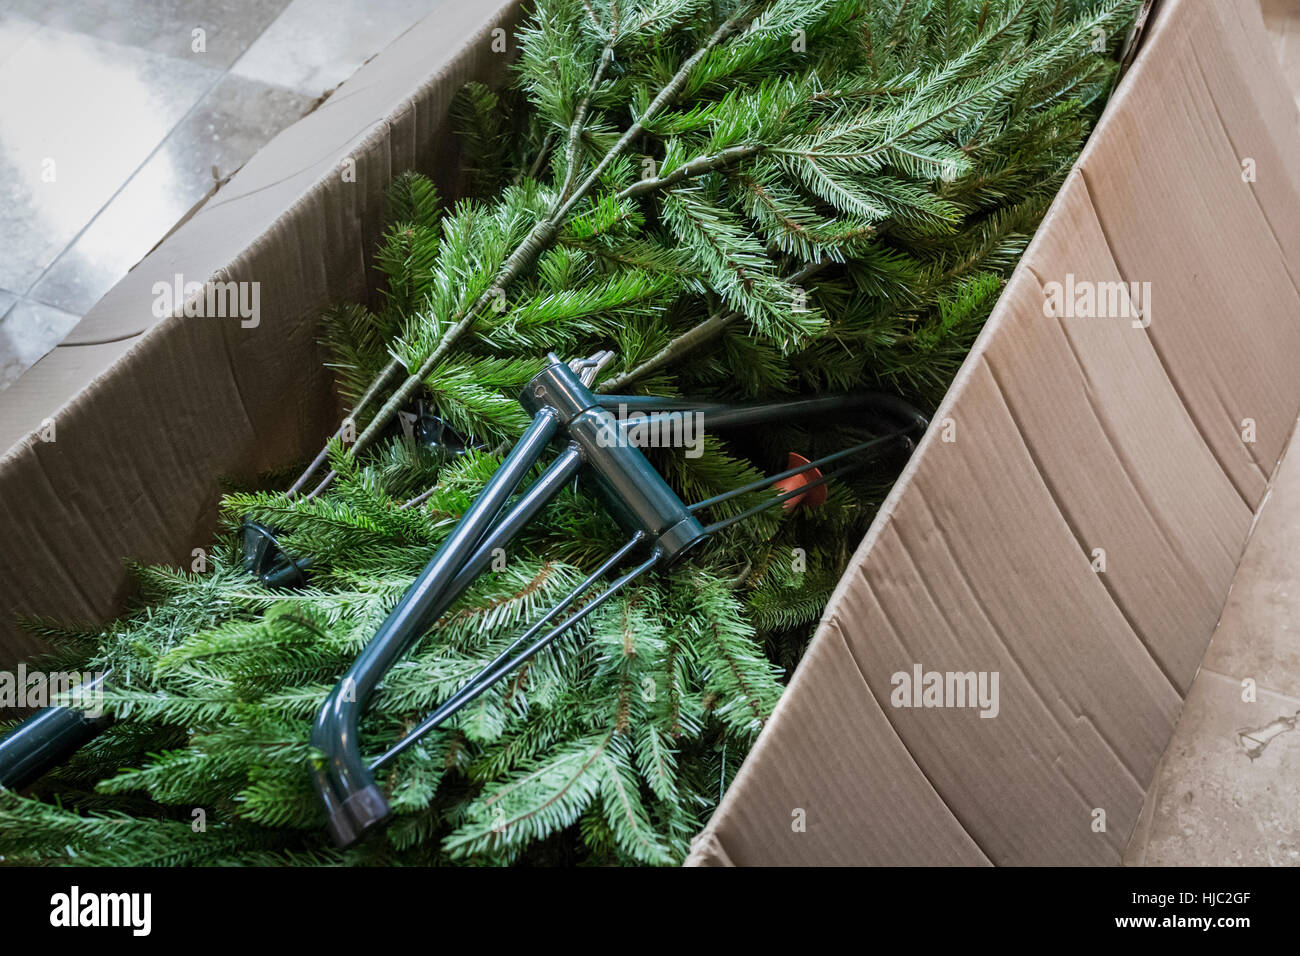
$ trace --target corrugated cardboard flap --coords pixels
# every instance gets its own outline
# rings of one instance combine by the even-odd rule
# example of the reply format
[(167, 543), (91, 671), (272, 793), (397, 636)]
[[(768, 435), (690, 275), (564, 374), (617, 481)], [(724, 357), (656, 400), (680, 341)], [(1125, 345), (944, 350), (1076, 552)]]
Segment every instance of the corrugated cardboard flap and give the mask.
[[(1036, 236), (924, 439), (857, 552), (794, 679), (688, 862), (1046, 864), (1118, 862), (1226, 597), (1256, 507), (1300, 406), (1300, 305), (1295, 278), (1300, 271), (1300, 139), (1258, 21), (1235, 4), (1166, 0), (1130, 72)], [(939, 674), (946, 695), (923, 696), (928, 674)]]

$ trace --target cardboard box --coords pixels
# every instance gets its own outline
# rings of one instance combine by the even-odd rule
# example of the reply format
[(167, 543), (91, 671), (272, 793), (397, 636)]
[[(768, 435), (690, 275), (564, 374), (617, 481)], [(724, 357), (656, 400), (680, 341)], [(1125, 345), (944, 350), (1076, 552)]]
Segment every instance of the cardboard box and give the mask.
[[(1057, 864), (1118, 862), (1224, 603), (1264, 490), (1300, 407), (1300, 137), (1293, 100), (1267, 59), (1258, 8), (1231, 0), (1163, 0), (1132, 66), (921, 444), (856, 554), (792, 683), (692, 854), (691, 863)], [(247, 475), (313, 454), (340, 414), (315, 341), (317, 318), (327, 304), (374, 293), (367, 262), (382, 223), (384, 187), (399, 170), (420, 168), (453, 192), (458, 160), (444, 126), (451, 95), (467, 79), (500, 80), (507, 57), (492, 51), (492, 30), (513, 25), (513, 2), (440, 9), (363, 67), (317, 110), (271, 142), (114, 288), (63, 343), (0, 397), (1, 608), (68, 618), (111, 619), (128, 587), (124, 561), (185, 563), (211, 540), (220, 475)], [(260, 281), (259, 322), (152, 314), (155, 283), (184, 280)], [(933, 709), (894, 678), (920, 671), (997, 678), (996, 705)], [(1053, 282), (1074, 303), (1082, 281), (1132, 316), (1045, 315)], [(11, 666), (40, 648), (6, 616), (0, 629), (0, 666)]]
[[(429, 173), (446, 195), (455, 193), (460, 165), (455, 140), (444, 129), (452, 96), (469, 79), (503, 82), (508, 55), (492, 51), (494, 28), (513, 34), (514, 3), (450, 4), (411, 28), (340, 86), (319, 108), (275, 137), (105, 296), (59, 345), (0, 396), (0, 524), (6, 541), (0, 563), (0, 668), (40, 651), (40, 644), (18, 625), (13, 612), (102, 621), (116, 616), (129, 587), (126, 562), (190, 564), (192, 549), (208, 546), (215, 528), (220, 476), (243, 477), (314, 455), (341, 415), (317, 340), (319, 315), (331, 303), (362, 299), (376, 290), (369, 260), (384, 223), (383, 195), (394, 175), (409, 168)], [(174, 287), (177, 275), (185, 282), (258, 282), (260, 319), (251, 329), (238, 319), (185, 317), (182, 302), (162, 318), (155, 316), (155, 282)]]
[[(1162, 2), (1138, 56), (1012, 278), (923, 441), (856, 554), (790, 687), (688, 861), (696, 865), (864, 863), (1106, 864), (1119, 862), (1224, 603), (1264, 491), (1300, 411), (1300, 152), (1294, 102), (1269, 58), (1258, 7), (1247, 2)], [(999, 717), (985, 721), (977, 708), (894, 707), (892, 676), (922, 670), (999, 673)], [(1136, 318), (1045, 314), (1050, 290), (1138, 282)]]

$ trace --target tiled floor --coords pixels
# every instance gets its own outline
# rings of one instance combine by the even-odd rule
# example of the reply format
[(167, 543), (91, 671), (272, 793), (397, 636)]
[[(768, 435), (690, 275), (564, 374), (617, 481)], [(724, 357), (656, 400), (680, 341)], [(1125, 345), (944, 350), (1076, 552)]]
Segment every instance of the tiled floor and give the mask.
[(1266, 27), (1274, 44), (1283, 72), (1295, 94), (1297, 105), (1300, 106), (1300, 0), (1260, 0)]
[(1220, 621), (1151, 788), (1125, 858), (1130, 865), (1300, 865), (1300, 436), (1298, 432), (1273, 476), (1268, 496), (1259, 512)]
[(447, 0), (0, 0), (0, 176), (6, 185), (0, 205), (0, 390), (7, 386), (65, 336), (75, 323), (196, 203), (270, 139), (400, 33)]

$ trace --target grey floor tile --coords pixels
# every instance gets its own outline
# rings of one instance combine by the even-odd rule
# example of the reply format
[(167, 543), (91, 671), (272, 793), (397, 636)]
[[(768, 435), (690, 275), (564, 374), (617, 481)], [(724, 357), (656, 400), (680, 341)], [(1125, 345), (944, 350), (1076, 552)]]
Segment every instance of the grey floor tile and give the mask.
[(1300, 865), (1300, 701), (1261, 690), (1255, 702), (1243, 702), (1240, 682), (1203, 670), (1194, 682), (1175, 733), (1159, 768), (1142, 863), (1149, 866), (1226, 865)]
[(1269, 493), (1261, 507), (1232, 584), (1221, 618), (1202, 664), (1203, 668), (1237, 680), (1253, 679), (1260, 688), (1300, 699), (1300, 432), (1296, 432), (1272, 477)]
[(23, 16), (0, 11), (0, 66), (4, 63), (14, 51), (21, 47), (28, 37), (40, 28), (40, 22)]
[(304, 95), (234, 75), (226, 75), (165, 139), (159, 148), (73, 244), (59, 258), (30, 293), (34, 299), (83, 315), (213, 186), (212, 166), (222, 178), (232, 173), (278, 132), (302, 116), (313, 101)]
[(5, 182), (7, 194), (0, 203), (0, 287), (24, 294), (57, 256), (81, 231), (177, 123), (220, 77), (219, 70), (43, 26), (30, 34), (0, 64), (0, 90), (22, 90), (23, 96), (5, 96), (0, 106), (0, 182)]
[(335, 86), (412, 25), (450, 0), (386, 0), (380, 4), (373, 0), (294, 0), (231, 68), (235, 73), (316, 96)]
[[(39, 12), (29, 13), (48, 25), (179, 58), (195, 58), (210, 66), (225, 68), (235, 61), (288, 4), (290, 0), (58, 0), (39, 4)], [(202, 51), (195, 51), (195, 29), (202, 29)]]
[(49, 0), (0, 0), (0, 14), (19, 15), (32, 19), (39, 19), (44, 11), (49, 5)]
[(81, 317), (28, 299), (19, 299), (0, 322), (0, 389), (6, 388), (27, 369), (58, 344), (77, 323)]

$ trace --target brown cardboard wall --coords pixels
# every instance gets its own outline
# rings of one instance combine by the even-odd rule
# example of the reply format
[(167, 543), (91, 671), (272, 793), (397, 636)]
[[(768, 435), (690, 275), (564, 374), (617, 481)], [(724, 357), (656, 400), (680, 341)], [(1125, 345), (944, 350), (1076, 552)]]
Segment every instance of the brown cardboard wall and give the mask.
[(989, 862), (945, 804), (907, 750), (874, 697), (837, 622), (830, 621), (805, 656), (783, 698), (782, 718), (773, 721), (760, 737), (758, 747), (780, 760), (748, 760), (728, 790), (729, 814), (716, 816), (697, 851), (698, 862), (714, 865), (751, 865), (772, 862), (827, 865), (939, 865), (950, 863), (985, 866)]
[[(1080, 165), (1119, 273), (1128, 281), (1162, 281), (1150, 331), (1152, 343), (1199, 429), (1248, 506), (1254, 509), (1290, 430), (1288, 383), (1295, 381), (1295, 357), (1300, 354), (1300, 199), (1300, 155), (1296, 151), (1294, 113), (1268, 49), (1254, 4), (1181, 2), (1162, 22), (1145, 54), (1151, 90), (1132, 84), (1110, 105), (1106, 162)], [(1246, 41), (1239, 13), (1254, 7), (1253, 40)], [(1257, 442), (1244, 444), (1239, 435), (1248, 417), (1257, 423)], [(1248, 161), (1256, 181), (1243, 181)]]
[[(1142, 50), (1020, 265), (926, 436), (854, 558), (798, 673), (692, 854), (690, 864), (874, 863), (893, 859), (893, 846), (953, 828), (930, 798), (901, 820), (880, 808), (881, 773), (898, 764), (898, 742), (958, 825), (944, 862), (970, 863), (972, 845), (992, 864), (1118, 863), (1218, 617), (1266, 482), (1300, 408), (1300, 311), (1294, 278), (1300, 269), (1300, 143), (1293, 109), (1268, 58), (1258, 11), (1228, 0), (1165, 0)], [(999, 673), (998, 716), (984, 719), (976, 707), (897, 707), (895, 676), (919, 667), (926, 671)], [(1103, 316), (1063, 307), (1051, 283), (1117, 291)], [(815, 703), (837, 663), (865, 689), (822, 710)], [(792, 806), (841, 839), (832, 845), (789, 826)], [(1255, 441), (1243, 441), (1243, 419), (1253, 420)], [(1115, 281), (1150, 284), (1119, 294)], [(874, 752), (860, 754), (866, 724)], [(1242, 176), (1249, 157), (1257, 177)]]
[[(315, 337), (320, 313), (332, 302), (355, 300), (373, 290), (367, 263), (383, 221), (382, 193), (394, 174), (409, 167), (429, 171), (449, 193), (455, 185), (455, 142), (443, 129), (451, 97), (468, 78), (501, 79), (508, 56), (492, 52), (490, 30), (515, 16), (515, 3), (494, 2), (442, 8), (361, 68), (314, 112), (280, 134), (116, 286), (57, 347), (0, 397), (0, 519), (0, 666), (10, 666), (39, 649), (39, 643), (16, 625), (13, 611), (94, 622), (114, 615), (128, 587), (126, 561), (189, 563), (192, 550), (211, 541), (220, 476), (244, 476), (314, 454), (339, 412)], [(261, 322), (245, 329), (238, 318), (153, 316), (154, 283), (171, 283), (178, 272), (187, 281), (257, 282)], [(53, 442), (40, 435), (43, 422), (54, 423)]]
[[(1213, 630), (1252, 517), (1195, 426), (1161, 364), (1150, 329), (1135, 328), (1132, 320), (1075, 316), (1052, 319), (1045, 316), (1045, 283), (1065, 283), (1067, 275), (1099, 284), (1121, 282), (1080, 172), (1070, 178), (1055, 205), (1050, 225), (1005, 297), (1001, 334), (984, 355), (1036, 467), (1071, 530), (1077, 549), (1091, 559), (1095, 548), (1105, 551), (1106, 571), (1095, 575), (1174, 688), (1185, 695), (1198, 666), (1203, 648), (1186, 636)], [(1158, 315), (1168, 274), (1151, 283)], [(1179, 318), (1161, 315), (1152, 322), (1177, 323)]]

